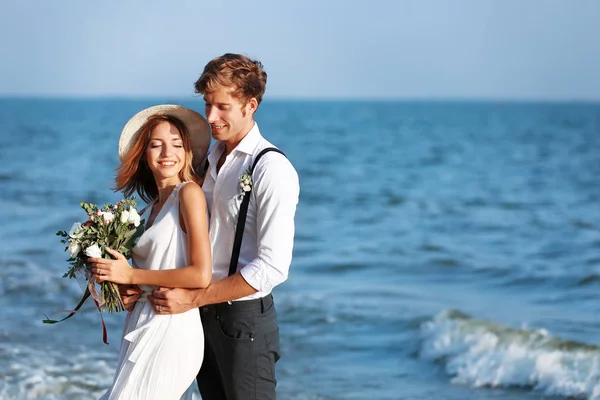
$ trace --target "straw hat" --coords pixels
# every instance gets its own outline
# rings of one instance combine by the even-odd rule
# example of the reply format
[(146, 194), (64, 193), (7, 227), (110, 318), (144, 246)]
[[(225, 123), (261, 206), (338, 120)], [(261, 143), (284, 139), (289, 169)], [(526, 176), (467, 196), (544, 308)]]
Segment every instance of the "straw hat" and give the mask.
[(210, 126), (204, 118), (198, 113), (190, 109), (176, 105), (157, 105), (140, 111), (129, 120), (124, 127), (119, 140), (119, 157), (122, 159), (138, 138), (140, 129), (148, 119), (150, 117), (156, 115), (168, 115), (179, 119), (185, 124), (191, 137), (193, 157), (193, 169), (198, 172), (202, 172), (211, 139)]

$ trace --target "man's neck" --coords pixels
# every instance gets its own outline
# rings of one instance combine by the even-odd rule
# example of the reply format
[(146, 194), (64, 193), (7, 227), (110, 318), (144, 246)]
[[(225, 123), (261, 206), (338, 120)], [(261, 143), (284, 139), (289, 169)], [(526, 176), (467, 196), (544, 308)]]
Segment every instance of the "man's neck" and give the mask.
[(216, 170), (217, 174), (218, 174), (225, 161), (226, 157), (228, 153), (225, 151), (223, 151), (218, 161), (216, 166)]
[[(223, 142), (225, 146), (225, 150), (224, 151), (225, 155), (227, 155), (231, 153), (239, 144), (249, 133), (253, 128), (255, 124), (255, 123), (252, 119), (250, 126), (242, 130), (239, 134), (235, 135), (235, 137), (230, 140), (226, 141)], [(240, 133), (243, 132), (245, 133)]]

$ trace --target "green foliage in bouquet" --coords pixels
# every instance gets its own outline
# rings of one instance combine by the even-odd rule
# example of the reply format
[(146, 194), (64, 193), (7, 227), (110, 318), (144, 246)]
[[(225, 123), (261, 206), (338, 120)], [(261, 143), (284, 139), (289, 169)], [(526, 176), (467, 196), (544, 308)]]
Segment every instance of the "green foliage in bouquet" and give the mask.
[[(124, 310), (117, 284), (110, 282), (101, 282), (101, 295), (96, 295), (94, 282), (90, 282), (92, 275), (91, 267), (87, 262), (90, 257), (97, 258), (113, 258), (105, 251), (107, 247), (121, 252), (126, 258), (130, 258), (132, 249), (144, 230), (144, 224), (136, 208), (137, 204), (135, 198), (121, 200), (115, 204), (105, 204), (101, 209), (94, 204), (81, 202), (81, 206), (88, 215), (88, 220), (83, 224), (78, 222), (74, 223), (69, 232), (59, 230), (56, 235), (62, 237), (61, 242), (66, 245), (65, 250), (71, 255), (68, 260), (69, 268), (63, 277), (72, 278), (82, 275), (88, 283), (86, 292), (74, 312), (63, 320), (73, 315), (91, 294), (94, 298), (100, 311), (119, 312)], [(52, 323), (61, 322), (47, 319), (43, 323)]]

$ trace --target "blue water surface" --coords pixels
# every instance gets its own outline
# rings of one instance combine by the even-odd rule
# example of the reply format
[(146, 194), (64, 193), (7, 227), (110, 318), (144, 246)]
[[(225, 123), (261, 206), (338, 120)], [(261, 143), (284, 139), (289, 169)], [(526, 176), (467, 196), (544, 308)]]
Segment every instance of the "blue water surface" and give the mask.
[[(301, 188), (293, 263), (288, 281), (274, 290), (280, 319), (283, 356), (277, 367), (279, 399), (507, 399), (600, 398), (600, 313), (600, 104), (414, 102), (264, 101), (256, 117), (262, 133), (285, 152), (299, 172)], [(42, 325), (44, 313), (59, 317), (54, 311), (73, 307), (83, 292), (78, 282), (62, 278), (68, 259), (55, 233), (84, 218), (79, 202), (110, 203), (122, 197), (112, 190), (119, 134), (126, 121), (140, 109), (159, 103), (177, 103), (202, 111), (201, 99), (179, 100), (161, 98), (138, 100), (82, 99), (0, 99), (0, 383), (0, 399), (70, 399), (97, 398), (110, 384), (117, 359), (123, 315), (105, 315), (111, 344), (102, 344), (99, 316), (90, 302), (78, 316), (58, 325)]]

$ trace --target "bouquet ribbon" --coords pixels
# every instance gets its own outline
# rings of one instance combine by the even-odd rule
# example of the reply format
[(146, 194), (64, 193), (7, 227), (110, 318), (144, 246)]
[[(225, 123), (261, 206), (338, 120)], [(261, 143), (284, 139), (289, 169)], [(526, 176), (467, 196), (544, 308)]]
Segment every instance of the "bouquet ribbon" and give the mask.
[(103, 332), (103, 342), (108, 345), (107, 336), (107, 331), (105, 323), (103, 319), (99, 301), (100, 297), (98, 294), (94, 285), (96, 279), (92, 278), (89, 282), (85, 292), (82, 298), (75, 308), (74, 310), (70, 311), (69, 315), (59, 320), (51, 320), (44, 314), (47, 318), (41, 322), (48, 324), (53, 324), (58, 323), (70, 318), (78, 312), (88, 298), (88, 297), (92, 296), (93, 299), (97, 308), (100, 313), (101, 321)]

